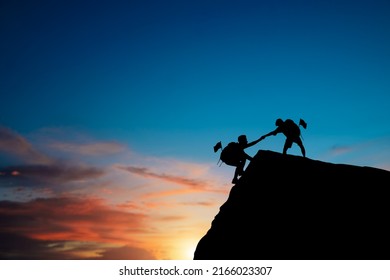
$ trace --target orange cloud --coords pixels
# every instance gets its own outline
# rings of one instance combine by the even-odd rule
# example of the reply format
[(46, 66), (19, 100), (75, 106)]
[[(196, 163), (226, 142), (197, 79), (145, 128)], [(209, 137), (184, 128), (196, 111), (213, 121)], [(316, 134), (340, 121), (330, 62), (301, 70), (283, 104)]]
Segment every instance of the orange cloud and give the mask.
[(122, 246), (124, 247), (113, 248), (109, 248), (101, 252), (98, 257), (94, 258), (96, 259), (109, 260), (151, 260), (155, 259), (155, 256), (151, 253), (150, 252), (140, 248), (138, 248), (127, 246)]
[[(39, 151), (24, 138), (12, 131), (4, 128), (0, 132), (0, 152), (2, 157), (6, 152), (16, 164), (10, 164), (0, 170), (0, 188), (4, 193), (3, 199), (9, 199), (14, 201), (0, 201), (0, 259), (153, 259), (157, 257), (161, 259), (173, 258), (178, 255), (172, 252), (172, 248), (179, 248), (177, 229), (186, 226), (189, 236), (192, 231), (191, 220), (199, 221), (207, 208), (216, 206), (206, 202), (212, 197), (218, 197), (228, 191), (218, 183), (219, 178), (210, 171), (210, 165), (182, 161), (170, 158), (154, 158), (136, 154), (130, 151), (123, 145), (113, 142), (93, 142), (80, 144), (76, 142), (49, 141), (46, 134), (37, 145), (51, 157)], [(105, 155), (103, 163), (94, 158), (96, 165), (91, 164), (91, 156)], [(147, 167), (135, 166), (134, 162), (143, 162)], [(62, 156), (62, 160), (57, 159), (53, 155)], [(110, 206), (106, 199), (110, 200)]]
[[(30, 241), (34, 244), (38, 244), (40, 240), (46, 244), (54, 244), (59, 243), (64, 244), (71, 241), (75, 250), (77, 242), (84, 243), (97, 244), (88, 249), (92, 252), (105, 252), (102, 248), (102, 244), (116, 244), (115, 247), (122, 246), (129, 246), (129, 244), (143, 244), (137, 237), (141, 234), (150, 233), (145, 223), (146, 216), (144, 214), (134, 213), (119, 210), (116, 208), (106, 205), (102, 199), (94, 198), (57, 197), (57, 198), (36, 199), (31, 201), (22, 203), (18, 202), (0, 201), (0, 234), (6, 235), (8, 239), (17, 238), (23, 238), (24, 242)], [(7, 258), (10, 252), (1, 250), (0, 258)], [(54, 245), (53, 250), (45, 249), (49, 250), (46, 254), (54, 254), (57, 250)], [(40, 258), (45, 259), (45, 254)], [(8, 242), (3, 239), (2, 242)]]

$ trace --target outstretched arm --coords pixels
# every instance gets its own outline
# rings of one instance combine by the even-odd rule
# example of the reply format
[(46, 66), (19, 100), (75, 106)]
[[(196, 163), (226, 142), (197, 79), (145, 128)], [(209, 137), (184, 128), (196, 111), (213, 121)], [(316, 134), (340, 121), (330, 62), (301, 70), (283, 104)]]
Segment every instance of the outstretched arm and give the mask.
[(260, 137), (260, 140), (262, 140), (271, 135), (275, 136), (279, 131), (277, 130), (279, 129), (275, 129), (274, 131), (269, 132), (269, 133), (264, 135)]
[(263, 140), (261, 137), (260, 138), (247, 144), (246, 147), (247, 148), (252, 146), (256, 144), (262, 140)]

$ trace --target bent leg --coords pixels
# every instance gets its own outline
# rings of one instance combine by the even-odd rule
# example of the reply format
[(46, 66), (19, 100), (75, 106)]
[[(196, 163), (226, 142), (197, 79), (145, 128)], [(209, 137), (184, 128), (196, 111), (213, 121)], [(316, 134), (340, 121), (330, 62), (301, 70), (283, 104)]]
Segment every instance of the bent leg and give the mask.
[(244, 168), (246, 161), (247, 160), (244, 160), (240, 161), (237, 165), (237, 166), (235, 170), (234, 177), (232, 181), (233, 184), (237, 183), (238, 177), (243, 175)]
[(245, 159), (244, 159), (240, 161), (237, 167), (238, 171), (238, 175), (241, 176), (243, 174), (244, 168), (246, 161)]
[(236, 184), (238, 180), (238, 176), (240, 175), (240, 171), (238, 165), (235, 170), (234, 176), (232, 182), (234, 184)]
[(286, 154), (288, 149), (291, 148), (292, 144), (292, 140), (288, 138), (287, 138), (284, 145), (283, 149), (283, 153), (284, 155)]

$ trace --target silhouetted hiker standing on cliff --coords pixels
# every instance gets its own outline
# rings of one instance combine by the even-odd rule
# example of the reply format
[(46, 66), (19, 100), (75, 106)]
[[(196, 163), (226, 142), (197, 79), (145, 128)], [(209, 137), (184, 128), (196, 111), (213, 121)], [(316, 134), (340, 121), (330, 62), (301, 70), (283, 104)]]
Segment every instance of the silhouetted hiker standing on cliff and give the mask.
[(228, 165), (236, 167), (233, 180), (232, 181), (233, 184), (236, 184), (238, 180), (238, 176), (240, 176), (243, 174), (243, 170), (247, 159), (252, 160), (253, 158), (246, 153), (244, 149), (248, 148), (258, 143), (263, 139), (260, 138), (252, 142), (248, 143), (246, 135), (240, 135), (238, 138), (238, 142), (230, 142), (223, 150), (221, 142), (218, 142), (214, 147), (214, 152), (221, 148), (222, 150), (220, 157), (220, 161), (221, 160)]
[[(303, 157), (305, 157), (305, 149), (303, 145), (302, 141), (300, 137), (301, 136), (301, 132), (299, 126), (290, 119), (286, 119), (284, 122), (282, 119), (278, 118), (274, 124), (278, 127), (274, 130), (269, 133), (264, 135), (259, 139), (262, 140), (271, 135), (275, 136), (279, 133), (283, 133), (286, 137), (285, 143), (283, 149), (283, 154), (286, 154), (288, 149), (291, 148), (292, 144), (295, 143), (300, 147)], [(299, 125), (302, 125), (305, 129), (307, 125), (307, 124), (301, 119), (300, 120)]]

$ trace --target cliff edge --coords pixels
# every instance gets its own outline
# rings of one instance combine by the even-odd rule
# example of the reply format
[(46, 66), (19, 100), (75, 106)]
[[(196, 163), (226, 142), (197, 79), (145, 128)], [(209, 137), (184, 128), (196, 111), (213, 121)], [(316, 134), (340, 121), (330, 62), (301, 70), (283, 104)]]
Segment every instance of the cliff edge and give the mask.
[(232, 187), (228, 198), (212, 222), (211, 227), (198, 243), (194, 255), (194, 260), (281, 260), (286, 259), (293, 260), (390, 259), (390, 231), (388, 224), (390, 211), (389, 206), (388, 189), (390, 185), (390, 171), (374, 168), (324, 162), (292, 155), (283, 155), (276, 152), (259, 150), (248, 166), (237, 184)]

